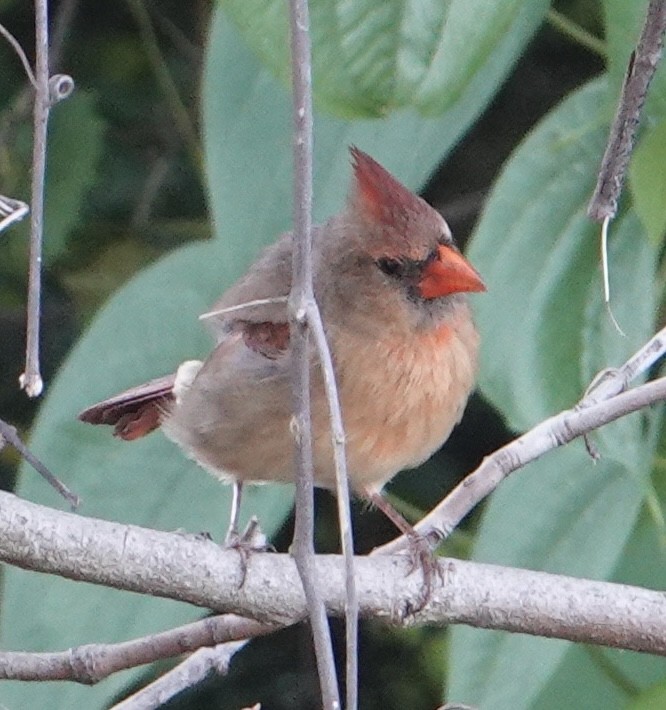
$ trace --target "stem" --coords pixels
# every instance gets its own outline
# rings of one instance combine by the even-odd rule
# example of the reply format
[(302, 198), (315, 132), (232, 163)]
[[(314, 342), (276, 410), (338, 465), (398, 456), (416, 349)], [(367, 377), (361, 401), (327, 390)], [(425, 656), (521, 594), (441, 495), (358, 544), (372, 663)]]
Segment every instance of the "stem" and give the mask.
[(547, 20), (552, 26), (574, 42), (582, 46), (603, 59), (607, 59), (607, 51), (605, 43), (597, 37), (561, 13), (556, 10), (551, 8), (547, 14)]
[(50, 106), (48, 52), (48, 19), (47, 0), (36, 0), (35, 5), (36, 56), (35, 73), (36, 84), (33, 117), (33, 144), (29, 273), (27, 317), (26, 363), (25, 370), (20, 379), (21, 386), (31, 398), (41, 395), (43, 387), (39, 362), (41, 299), (41, 280), (44, 190), (46, 159), (47, 128)]
[(313, 537), (314, 532), (313, 465), (310, 399), (309, 311), (316, 306), (312, 284), (311, 225), (312, 187), (312, 123), (311, 74), (308, 0), (290, 0), (290, 14), (294, 134), (294, 227), (292, 273), (292, 288), (289, 301), (290, 339), (292, 366), (292, 392), (294, 407), (296, 494), (295, 529), (292, 550), (304, 590), (313, 637), (323, 703), (325, 710), (341, 708), (333, 654), (331, 636), (325, 609), (317, 583)]

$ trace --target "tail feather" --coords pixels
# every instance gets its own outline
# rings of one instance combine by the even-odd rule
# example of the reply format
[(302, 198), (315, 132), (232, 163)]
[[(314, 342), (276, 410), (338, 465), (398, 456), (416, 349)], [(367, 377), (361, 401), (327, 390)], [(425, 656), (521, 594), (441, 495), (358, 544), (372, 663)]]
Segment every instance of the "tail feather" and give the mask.
[(126, 440), (133, 440), (146, 435), (159, 427), (164, 412), (175, 397), (173, 392), (176, 375), (171, 374), (150, 381), (95, 404), (81, 412), (78, 417), (81, 421), (92, 424), (106, 424), (114, 426), (114, 435)]

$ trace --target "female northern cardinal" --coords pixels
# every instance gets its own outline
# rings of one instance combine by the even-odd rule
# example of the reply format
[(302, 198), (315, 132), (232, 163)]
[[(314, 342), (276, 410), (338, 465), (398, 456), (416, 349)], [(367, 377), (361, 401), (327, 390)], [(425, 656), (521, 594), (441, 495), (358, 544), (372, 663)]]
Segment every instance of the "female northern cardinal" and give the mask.
[[(389, 174), (382, 166), (357, 148), (351, 148), (355, 180), (345, 209), (313, 232), (314, 288), (334, 362), (346, 437), (348, 467), (352, 491), (378, 505), (404, 533), (414, 532), (380, 494), (383, 485), (401, 470), (419, 465), (440, 446), (460, 419), (475, 379), (478, 338), (464, 292), (485, 291), (481, 278), (455, 247), (448, 225), (438, 213)], [(79, 415), (84, 422), (115, 425), (115, 435), (127, 440), (138, 438), (161, 426), (167, 435), (204, 468), (235, 485), (229, 540), (235, 538), (242, 482), (293, 481), (293, 443), (290, 431), (291, 410), (289, 329), (285, 302), (291, 286), (292, 235), (287, 233), (265, 251), (243, 277), (216, 302), (210, 320), (218, 343), (207, 360), (183, 363), (176, 374), (154, 380), (90, 407)], [(333, 489), (335, 482), (327, 403), (319, 363), (313, 354), (311, 380), (314, 474), (316, 486)], [(251, 301), (273, 299), (268, 303), (251, 305)]]

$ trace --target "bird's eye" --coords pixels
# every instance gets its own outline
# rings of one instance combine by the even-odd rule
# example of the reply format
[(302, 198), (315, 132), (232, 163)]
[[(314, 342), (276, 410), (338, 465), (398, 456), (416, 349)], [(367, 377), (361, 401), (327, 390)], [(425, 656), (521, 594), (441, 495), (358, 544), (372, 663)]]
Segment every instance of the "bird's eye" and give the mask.
[(379, 269), (385, 274), (389, 276), (401, 276), (404, 271), (404, 264), (399, 260), (387, 258), (381, 258), (376, 262)]
[(428, 253), (427, 257), (423, 261), (423, 266), (426, 266), (434, 261), (438, 258), (438, 253), (439, 253), (437, 249), (433, 249)]

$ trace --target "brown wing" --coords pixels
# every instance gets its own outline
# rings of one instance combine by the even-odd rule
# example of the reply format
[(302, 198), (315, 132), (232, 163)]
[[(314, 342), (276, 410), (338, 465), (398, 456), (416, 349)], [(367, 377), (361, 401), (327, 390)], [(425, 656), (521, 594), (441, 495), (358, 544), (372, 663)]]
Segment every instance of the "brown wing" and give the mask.
[(78, 416), (81, 421), (92, 424), (105, 424), (114, 425), (114, 435), (126, 440), (132, 440), (142, 437), (159, 427), (162, 413), (173, 399), (173, 388), (176, 377), (175, 373), (148, 382), (125, 391), (108, 399), (102, 401), (82, 411)]
[(268, 322), (252, 322), (242, 321), (238, 323), (242, 329), (243, 340), (246, 346), (270, 359), (275, 359), (281, 355), (287, 348), (289, 344), (289, 324), (282, 322), (278, 323)]

